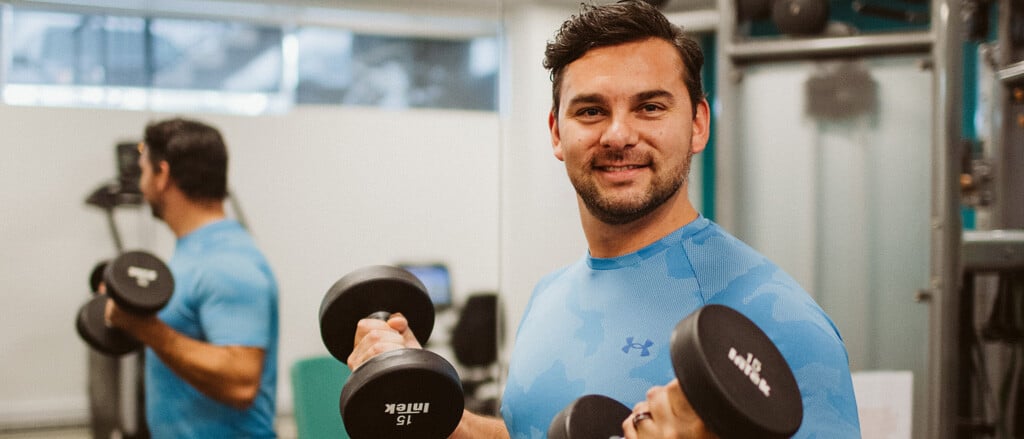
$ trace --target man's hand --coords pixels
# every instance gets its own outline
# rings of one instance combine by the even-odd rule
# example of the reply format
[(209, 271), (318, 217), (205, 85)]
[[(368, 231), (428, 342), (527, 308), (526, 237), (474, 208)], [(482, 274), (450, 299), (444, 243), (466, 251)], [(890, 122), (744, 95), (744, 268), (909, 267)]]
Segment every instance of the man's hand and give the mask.
[(404, 348), (422, 348), (411, 329), (406, 319), (399, 312), (390, 316), (386, 322), (378, 319), (366, 318), (358, 322), (354, 340), (353, 349), (347, 360), (348, 367), (354, 371), (365, 362), (381, 353)]
[(708, 431), (704, 423), (693, 409), (682, 390), (676, 378), (665, 386), (655, 386), (648, 390), (646, 400), (636, 404), (632, 414), (623, 422), (622, 428), (627, 439), (718, 439), (717, 435)]
[[(145, 316), (138, 315), (124, 310), (120, 307), (108, 296), (106, 300), (106, 305), (104, 314), (105, 324), (109, 327), (120, 329), (138, 338), (138, 328), (152, 321), (157, 318), (155, 315)], [(106, 294), (105, 284), (101, 284), (99, 294)]]

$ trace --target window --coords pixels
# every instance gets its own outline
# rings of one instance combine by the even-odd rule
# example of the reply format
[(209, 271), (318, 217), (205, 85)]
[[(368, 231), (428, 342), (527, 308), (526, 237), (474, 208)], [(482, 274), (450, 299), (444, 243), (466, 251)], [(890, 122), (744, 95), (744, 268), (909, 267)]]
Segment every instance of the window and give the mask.
[(496, 35), (443, 37), (380, 35), (327, 26), (287, 28), (283, 25), (246, 23), (235, 20), (85, 13), (15, 6), (6, 8), (1, 53), (8, 54), (1, 77), (5, 104), (77, 106), (169, 111), (219, 111), (253, 114), (284, 110), (293, 105), (350, 105), (392, 108), (430, 108), (496, 111), (497, 91), (498, 45)]
[(335, 29), (305, 28), (297, 31), (298, 53), (298, 85), (296, 91), (296, 102), (300, 104), (332, 104), (374, 106), (393, 108), (436, 108), (490, 110), (496, 109), (497, 43), (494, 37), (454, 40), (365, 35)]

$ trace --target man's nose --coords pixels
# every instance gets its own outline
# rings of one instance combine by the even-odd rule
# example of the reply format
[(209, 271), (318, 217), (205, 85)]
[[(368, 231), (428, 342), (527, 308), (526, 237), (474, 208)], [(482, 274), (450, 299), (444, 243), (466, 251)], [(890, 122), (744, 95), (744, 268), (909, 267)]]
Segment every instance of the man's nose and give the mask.
[(602, 135), (601, 142), (602, 146), (608, 148), (628, 148), (636, 145), (639, 140), (639, 132), (636, 125), (636, 121), (627, 115), (611, 117), (610, 121)]

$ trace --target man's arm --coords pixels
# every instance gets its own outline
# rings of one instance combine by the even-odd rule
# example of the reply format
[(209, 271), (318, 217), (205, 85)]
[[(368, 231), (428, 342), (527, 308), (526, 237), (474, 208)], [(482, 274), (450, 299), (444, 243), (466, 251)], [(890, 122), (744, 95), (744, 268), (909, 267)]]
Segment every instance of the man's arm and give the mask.
[(503, 421), (497, 418), (483, 416), (464, 410), (462, 419), (454, 432), (449, 437), (449, 439), (509, 439), (510, 436)]
[(261, 348), (238, 346), (219, 346), (193, 339), (176, 331), (155, 316), (137, 316), (121, 310), (112, 300), (108, 300), (106, 315), (109, 324), (124, 330), (152, 349), (161, 360), (180, 377), (201, 392), (213, 399), (238, 409), (244, 409), (250, 406), (258, 394), (265, 352)]

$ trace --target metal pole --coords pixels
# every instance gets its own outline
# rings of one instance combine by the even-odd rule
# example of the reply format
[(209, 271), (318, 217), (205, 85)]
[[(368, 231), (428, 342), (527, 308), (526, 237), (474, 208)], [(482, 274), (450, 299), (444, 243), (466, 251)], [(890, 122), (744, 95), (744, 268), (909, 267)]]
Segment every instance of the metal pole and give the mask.
[(934, 69), (933, 82), (933, 130), (932, 167), (930, 288), (931, 292), (930, 315), (929, 362), (932, 370), (928, 378), (928, 438), (941, 439), (952, 439), (956, 437), (958, 416), (956, 399), (967, 396), (959, 394), (957, 356), (960, 343), (959, 336), (960, 275), (959, 258), (961, 234), (958, 164), (960, 160), (962, 131), (960, 113), (962, 109), (963, 47), (960, 0), (932, 0), (931, 32), (935, 35), (932, 56)]
[(714, 220), (724, 228), (734, 233), (738, 232), (737, 204), (741, 185), (737, 149), (738, 94), (736, 84), (740, 79), (740, 73), (729, 56), (735, 49), (736, 20), (737, 16), (733, 0), (718, 0), (719, 22), (716, 36), (717, 42), (716, 102), (710, 103), (713, 115), (716, 119), (715, 147), (715, 204), (716, 214)]
[(833, 57), (857, 57), (906, 53), (927, 53), (932, 46), (932, 34), (928, 32), (904, 32), (897, 33), (839, 37), (807, 38), (793, 39), (783, 38), (745, 42), (739, 45), (732, 45), (728, 53), (734, 62), (771, 61)]
[(117, 227), (114, 216), (113, 211), (115, 209), (111, 208), (106, 208), (105, 210), (108, 226), (118, 254), (124, 251), (124, 246)]

